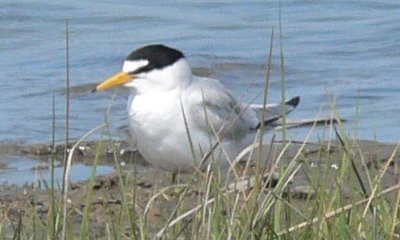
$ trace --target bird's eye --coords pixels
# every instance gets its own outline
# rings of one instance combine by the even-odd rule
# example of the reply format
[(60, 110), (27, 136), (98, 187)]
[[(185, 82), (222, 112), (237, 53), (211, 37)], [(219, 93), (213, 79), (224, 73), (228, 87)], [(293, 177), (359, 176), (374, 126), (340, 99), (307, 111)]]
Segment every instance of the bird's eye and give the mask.
[(152, 64), (150, 63), (146, 65), (135, 70), (131, 72), (128, 73), (136, 75), (141, 73), (148, 72), (154, 69), (156, 67)]

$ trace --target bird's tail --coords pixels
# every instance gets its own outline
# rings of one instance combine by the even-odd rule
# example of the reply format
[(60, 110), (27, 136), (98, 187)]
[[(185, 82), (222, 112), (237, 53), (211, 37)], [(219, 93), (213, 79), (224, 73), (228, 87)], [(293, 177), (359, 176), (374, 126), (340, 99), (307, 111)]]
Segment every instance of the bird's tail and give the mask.
[(259, 104), (251, 104), (249, 107), (255, 111), (260, 121), (256, 127), (254, 128), (256, 129), (260, 128), (263, 123), (265, 125), (263, 126), (274, 127), (279, 126), (281, 123), (280, 119), (281, 121), (283, 114), (283, 110), (287, 114), (288, 114), (296, 108), (300, 101), (300, 97), (296, 96), (284, 102), (280, 103), (272, 104), (268, 104), (264, 106)]

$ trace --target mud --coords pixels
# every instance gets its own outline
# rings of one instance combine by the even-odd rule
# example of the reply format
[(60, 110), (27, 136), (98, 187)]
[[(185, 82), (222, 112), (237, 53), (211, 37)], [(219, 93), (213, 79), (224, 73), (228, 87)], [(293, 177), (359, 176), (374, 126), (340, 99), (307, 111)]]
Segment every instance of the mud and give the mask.
[[(71, 215), (69, 219), (72, 231), (78, 235), (86, 206), (85, 201), (88, 191), (93, 191), (89, 214), (90, 218), (90, 230), (93, 236), (103, 237), (106, 233), (105, 223), (115, 222), (122, 210), (123, 202), (120, 185), (121, 181), (127, 186), (131, 186), (129, 194), (137, 200), (134, 207), (131, 202), (127, 205), (133, 208), (137, 214), (143, 214), (146, 207), (151, 197), (162, 189), (172, 185), (172, 174), (154, 168), (146, 164), (137, 152), (129, 151), (126, 143), (105, 141), (98, 148), (99, 142), (93, 141), (82, 144), (74, 155), (74, 163), (80, 162), (91, 165), (95, 157), (99, 153), (100, 164), (117, 165), (121, 170), (121, 174), (117, 174), (115, 169), (111, 174), (95, 177), (92, 185), (89, 180), (72, 183), (68, 195), (68, 208)], [(400, 160), (400, 154), (395, 152), (396, 144), (385, 144), (372, 141), (351, 141), (345, 149), (338, 140), (333, 142), (315, 143), (306, 144), (300, 155), (297, 151), (302, 147), (302, 143), (292, 143), (288, 153), (288, 158), (280, 163), (288, 165), (296, 155), (301, 166), (291, 182), (291, 186), (286, 195), (300, 200), (314, 197), (316, 193), (310, 183), (310, 177), (324, 170), (324, 177), (329, 178), (339, 173), (344, 156), (350, 156), (361, 176), (363, 182), (367, 185), (368, 181), (366, 172), (368, 171), (371, 177), (376, 176), (387, 161), (391, 159), (388, 169), (383, 178), (383, 187), (393, 186), (399, 182), (400, 178), (399, 166)], [(43, 181), (39, 184), (29, 183), (20, 186), (4, 183), (0, 187), (0, 215), (5, 231), (11, 238), (15, 232), (15, 227), (19, 221), (27, 221), (33, 210), (43, 222), (47, 223), (51, 206), (50, 183)], [(28, 156), (39, 161), (47, 161), (51, 157), (62, 158), (65, 147), (61, 144), (54, 148), (49, 144), (21, 145), (2, 145), (0, 147), (0, 154)], [(157, 199), (147, 213), (146, 219), (155, 232), (161, 228), (178, 200), (175, 187), (169, 191), (166, 191), (165, 196)], [(271, 166), (282, 148), (282, 144), (276, 143), (268, 155), (269, 166)], [(129, 237), (129, 221), (126, 220), (120, 227)], [(198, 199), (200, 193), (193, 186), (192, 193), (186, 196)], [(176, 181), (185, 184), (189, 175), (181, 174)], [(56, 185), (55, 189), (56, 199), (60, 199), (60, 185)], [(343, 190), (345, 195), (351, 195), (351, 188)], [(275, 180), (279, 179), (279, 175), (275, 174)], [(1, 168), (7, 167), (0, 164)]]

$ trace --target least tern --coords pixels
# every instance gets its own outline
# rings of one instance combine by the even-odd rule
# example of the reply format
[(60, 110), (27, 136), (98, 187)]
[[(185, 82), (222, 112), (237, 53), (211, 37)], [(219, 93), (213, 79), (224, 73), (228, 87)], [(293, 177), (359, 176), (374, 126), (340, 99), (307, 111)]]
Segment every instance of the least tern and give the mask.
[[(133, 51), (126, 58), (123, 63), (122, 71), (113, 76), (96, 86), (95, 91), (105, 90), (118, 86), (128, 87), (131, 91), (128, 103), (129, 122), (130, 128), (136, 139), (138, 152), (152, 165), (168, 171), (176, 172), (183, 171), (190, 171), (202, 164), (214, 161), (221, 165), (226, 165), (231, 161), (245, 148), (254, 141), (257, 132), (263, 121), (267, 126), (280, 118), (283, 107), (279, 104), (265, 106), (239, 103), (230, 91), (217, 80), (193, 75), (188, 62), (181, 51), (162, 45), (148, 45)], [(293, 110), (299, 102), (298, 96), (284, 103), (287, 112)], [(209, 155), (208, 159), (204, 159), (205, 154)]]

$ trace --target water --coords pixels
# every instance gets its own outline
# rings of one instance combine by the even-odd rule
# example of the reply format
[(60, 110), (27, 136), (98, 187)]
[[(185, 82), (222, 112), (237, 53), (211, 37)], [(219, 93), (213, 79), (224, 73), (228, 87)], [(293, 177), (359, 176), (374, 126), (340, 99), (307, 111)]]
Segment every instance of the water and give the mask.
[[(50, 162), (39, 162), (28, 157), (7, 155), (0, 154), (0, 177), (0, 183), (16, 184), (19, 185), (28, 184), (34, 182), (36, 183), (41, 182), (50, 185), (51, 179)], [(70, 178), (73, 182), (82, 181), (90, 178), (94, 167), (80, 163), (72, 165), (71, 170)], [(54, 182), (60, 184), (62, 183), (63, 169), (61, 162), (56, 162), (54, 170)], [(96, 166), (96, 174), (99, 175), (109, 174), (113, 171), (113, 167), (109, 166)]]
[[(90, 94), (90, 89), (96, 84), (119, 70), (123, 59), (131, 50), (149, 43), (163, 43), (181, 49), (189, 59), (193, 67), (220, 79), (235, 92), (239, 99), (261, 103), (264, 77), (263, 67), (266, 62), (271, 29), (275, 28), (274, 63), (269, 101), (279, 101), (281, 95), (278, 21), (279, 1), (221, 1), (217, 2), (177, 1), (173, 3), (161, 1), (124, 1), (116, 3), (112, 1), (21, 1), (1, 0), (0, 5), (0, 89), (0, 142), (20, 142), (33, 143), (50, 141), (52, 129), (52, 97), (55, 97), (56, 121), (56, 138), (61, 141), (64, 137), (65, 87), (66, 70), (65, 49), (65, 21), (69, 18), (70, 34), (70, 75), (73, 88), (71, 103), (71, 136), (78, 138), (104, 121), (104, 114), (113, 96), (112, 92)], [(346, 127), (350, 135), (387, 142), (398, 142), (400, 130), (400, 83), (397, 78), (400, 74), (400, 3), (393, 1), (282, 1), (282, 28), (287, 88), (287, 96), (301, 95), (302, 99), (299, 107), (290, 117), (295, 118), (317, 117), (322, 106), (325, 116), (331, 103), (335, 101), (341, 117), (347, 119)], [(120, 129), (127, 121), (125, 113), (126, 95), (119, 92), (113, 100), (110, 120), (114, 136), (122, 137)], [(293, 138), (304, 139), (304, 131), (293, 131)]]

